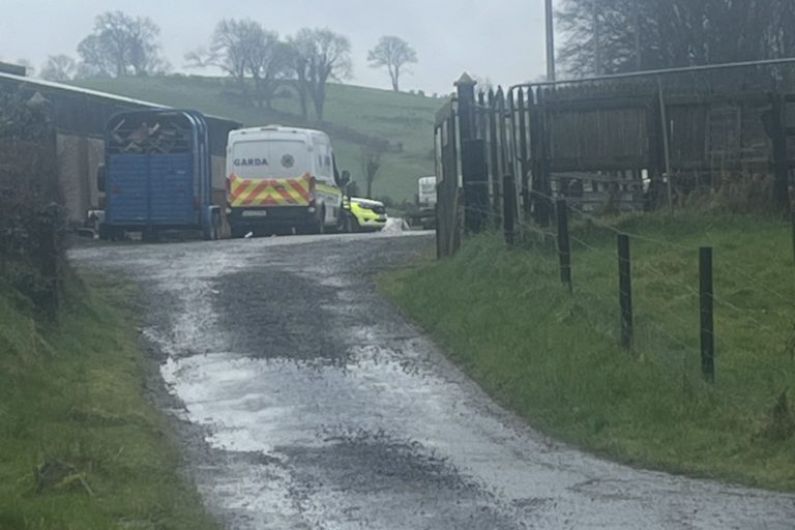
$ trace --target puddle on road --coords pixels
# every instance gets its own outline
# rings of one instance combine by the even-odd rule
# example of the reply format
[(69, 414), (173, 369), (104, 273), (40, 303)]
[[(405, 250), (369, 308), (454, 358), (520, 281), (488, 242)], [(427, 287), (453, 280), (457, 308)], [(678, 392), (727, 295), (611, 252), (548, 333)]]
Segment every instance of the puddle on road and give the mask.
[(162, 367), (163, 377), (173, 392), (187, 404), (193, 419), (210, 428), (213, 433), (208, 440), (214, 447), (224, 450), (271, 453), (277, 447), (298, 444), (311, 446), (322, 445), (333, 433), (365, 430), (371, 432), (392, 432), (396, 436), (403, 436), (412, 429), (402, 423), (407, 417), (416, 417), (418, 410), (410, 410), (418, 405), (434, 416), (439, 410), (433, 399), (441, 382), (428, 378), (416, 381), (416, 371), (381, 348), (368, 346), (351, 353), (347, 358), (357, 360), (343, 365), (321, 360), (305, 362), (282, 359), (258, 359), (226, 353), (170, 358)]
[[(227, 352), (170, 359), (162, 367), (163, 376), (172, 391), (185, 403), (191, 422), (204, 426), (209, 431), (206, 440), (214, 448), (226, 452), (269, 455), (267, 462), (236, 470), (239, 485), (233, 492), (247, 499), (244, 506), (240, 500), (235, 501), (238, 510), (253, 510), (252, 517), (263, 511), (272, 511), (274, 505), (284, 506), (284, 495), (288, 490), (302, 517), (311, 527), (369, 528), (361, 522), (370, 520), (371, 528), (389, 528), (390, 524), (380, 518), (399, 514), (412, 521), (414, 507), (430, 502), (427, 514), (419, 518), (432, 520), (444, 514), (429, 507), (456, 507), (457, 513), (446, 513), (447, 523), (437, 519), (433, 528), (453, 528), (447, 524), (461, 518), (483, 517), (483, 523), (490, 528), (515, 528), (512, 518), (494, 511), (499, 502), (473, 479), (463, 474), (437, 450), (439, 419), (446, 414), (436, 395), (445, 383), (427, 374), (419, 379), (416, 371), (397, 361), (395, 351), (371, 346), (354, 349), (345, 359), (356, 359), (345, 364), (316, 360), (256, 359)], [(279, 478), (258, 489), (254, 486), (268, 472)], [(229, 491), (229, 480), (221, 480), (220, 491)], [(251, 491), (257, 489), (257, 497), (251, 498)], [(324, 526), (311, 526), (321, 520)]]

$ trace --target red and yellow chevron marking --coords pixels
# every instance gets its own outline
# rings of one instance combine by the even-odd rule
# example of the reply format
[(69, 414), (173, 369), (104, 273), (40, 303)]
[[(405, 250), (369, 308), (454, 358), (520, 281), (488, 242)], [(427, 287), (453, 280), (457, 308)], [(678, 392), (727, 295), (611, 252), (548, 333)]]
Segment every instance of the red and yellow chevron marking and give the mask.
[(308, 173), (299, 178), (291, 179), (244, 179), (234, 175), (229, 176), (229, 193), (228, 200), (230, 207), (294, 206), (309, 206), (312, 194), (312, 179)]

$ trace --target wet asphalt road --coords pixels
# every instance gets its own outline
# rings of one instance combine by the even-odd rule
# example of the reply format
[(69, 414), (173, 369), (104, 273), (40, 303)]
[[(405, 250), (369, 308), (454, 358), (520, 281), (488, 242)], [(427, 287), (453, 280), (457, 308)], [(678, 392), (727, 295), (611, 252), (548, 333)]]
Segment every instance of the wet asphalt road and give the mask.
[(382, 235), (303, 237), (175, 244), (84, 247), (71, 252), (72, 258), (88, 271), (94, 268), (127, 274), (142, 285), (147, 311), (143, 333), (161, 364), (163, 402), (179, 426), (189, 466), (208, 507), (231, 529), (729, 529), (795, 529), (795, 497), (636, 470), (592, 457), (541, 436), (494, 404), (439, 353), (432, 343), (376, 292), (373, 275), (433, 249), (432, 236), (396, 233)]

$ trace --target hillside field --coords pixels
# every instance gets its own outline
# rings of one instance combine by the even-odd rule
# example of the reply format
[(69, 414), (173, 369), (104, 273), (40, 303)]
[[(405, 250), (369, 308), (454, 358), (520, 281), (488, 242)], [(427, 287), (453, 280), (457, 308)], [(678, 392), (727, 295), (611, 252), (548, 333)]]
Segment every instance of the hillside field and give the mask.
[(384, 156), (383, 165), (375, 181), (373, 195), (380, 198), (388, 197), (397, 202), (414, 199), (417, 178), (434, 174), (433, 143), (433, 124), (435, 112), (444, 104), (444, 99), (347, 85), (331, 84), (328, 89), (324, 124), (302, 121), (298, 99), (286, 90), (274, 101), (274, 112), (259, 108), (246, 101), (221, 78), (176, 75), (163, 77), (81, 80), (76, 82), (79, 86), (170, 106), (196, 109), (205, 113), (236, 120), (247, 126), (273, 124), (316, 127), (325, 130), (332, 136), (337, 152), (340, 169), (348, 169), (364, 194), (365, 189), (361, 161), (361, 147), (365, 136), (388, 140), (393, 147), (403, 144), (403, 152), (390, 152)]

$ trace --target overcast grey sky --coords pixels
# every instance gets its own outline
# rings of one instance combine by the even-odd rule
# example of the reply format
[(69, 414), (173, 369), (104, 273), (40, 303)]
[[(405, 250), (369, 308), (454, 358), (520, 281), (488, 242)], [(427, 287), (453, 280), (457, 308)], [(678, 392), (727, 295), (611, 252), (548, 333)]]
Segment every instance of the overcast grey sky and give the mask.
[(428, 92), (447, 92), (452, 90), (452, 83), (464, 71), (505, 85), (538, 78), (544, 73), (543, 0), (393, 0), (133, 0), (0, 0), (0, 58), (12, 61), (23, 57), (39, 68), (49, 54), (66, 53), (75, 56), (77, 43), (91, 31), (94, 17), (105, 10), (122, 10), (130, 14), (150, 16), (162, 28), (161, 43), (164, 54), (176, 70), (182, 70), (184, 53), (207, 42), (217, 20), (226, 17), (254, 19), (285, 36), (302, 27), (328, 27), (349, 37), (353, 45), (354, 77), (351, 83), (385, 88), (389, 87), (388, 76), (367, 66), (366, 53), (383, 34), (395, 34), (409, 41), (418, 50), (419, 62), (402, 83), (404, 89), (422, 89)]

